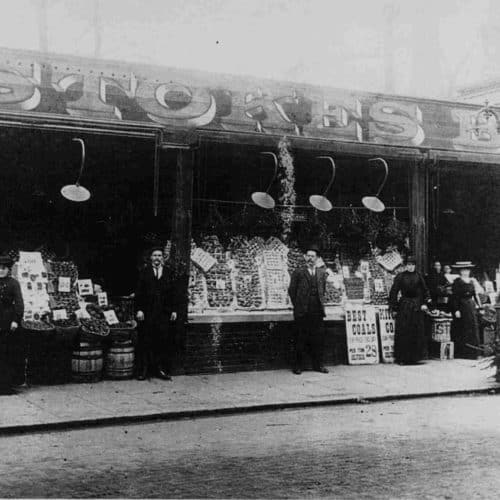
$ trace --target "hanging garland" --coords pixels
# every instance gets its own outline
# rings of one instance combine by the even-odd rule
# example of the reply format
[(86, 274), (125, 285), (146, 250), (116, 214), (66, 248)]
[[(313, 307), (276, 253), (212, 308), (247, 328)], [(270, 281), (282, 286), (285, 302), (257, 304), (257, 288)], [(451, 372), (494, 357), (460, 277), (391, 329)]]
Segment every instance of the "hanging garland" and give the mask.
[(281, 212), (282, 231), (281, 236), (282, 241), (288, 242), (291, 232), (294, 214), (294, 206), (296, 202), (295, 181), (293, 158), (290, 152), (290, 143), (285, 135), (279, 142), (278, 146), (279, 154), (279, 163), (278, 176), (281, 188), (279, 199), (279, 203), (284, 206)]

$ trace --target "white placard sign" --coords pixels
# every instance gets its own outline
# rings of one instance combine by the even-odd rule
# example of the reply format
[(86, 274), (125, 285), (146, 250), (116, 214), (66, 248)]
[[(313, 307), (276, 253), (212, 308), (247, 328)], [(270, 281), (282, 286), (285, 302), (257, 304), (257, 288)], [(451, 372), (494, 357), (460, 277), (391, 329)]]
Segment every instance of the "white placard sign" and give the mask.
[(214, 258), (208, 253), (201, 249), (202, 248), (197, 247), (196, 249), (191, 252), (191, 260), (201, 268), (205, 273), (209, 271), (217, 262), (215, 258)]
[(71, 278), (69, 277), (59, 277), (58, 280), (58, 292), (70, 292), (71, 290)]
[(360, 305), (347, 302), (345, 312), (345, 319), (347, 339), (348, 364), (377, 364), (379, 361), (378, 338), (375, 307), (367, 305)]
[(377, 306), (378, 313), (380, 342), (381, 348), (381, 359), (383, 363), (394, 363), (394, 349), (395, 327), (395, 320), (388, 306)]
[(66, 309), (58, 309), (52, 311), (54, 321), (63, 320), (69, 319), (68, 318)]
[(106, 310), (108, 311), (103, 311), (103, 313), (105, 317), (106, 322), (110, 325), (118, 324), (120, 322), (119, 321), (114, 310)]
[(108, 304), (108, 300), (107, 293), (105, 292), (99, 292), (98, 294), (97, 292), (98, 305), (102, 307), (103, 306), (107, 306)]
[(85, 279), (81, 280), (78, 280), (78, 287), (79, 295), (82, 296), (92, 295), (93, 293), (93, 285), (91, 280), (89, 279)]

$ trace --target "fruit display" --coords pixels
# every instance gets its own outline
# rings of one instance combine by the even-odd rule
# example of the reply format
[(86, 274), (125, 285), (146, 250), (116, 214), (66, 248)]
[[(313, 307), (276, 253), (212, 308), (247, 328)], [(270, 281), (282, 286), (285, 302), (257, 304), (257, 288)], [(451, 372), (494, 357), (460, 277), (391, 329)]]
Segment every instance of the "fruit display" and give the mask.
[(266, 293), (266, 303), (267, 309), (285, 309), (290, 307), (290, 301), (288, 293), (289, 277), (287, 270), (279, 270), (269, 269), (265, 271)]
[(285, 255), (289, 252), (288, 248), (282, 241), (275, 237), (270, 237), (265, 243), (265, 249), (269, 251), (275, 252), (279, 254)]
[(72, 318), (57, 320), (53, 320), (52, 322), (55, 327), (64, 328), (76, 328), (80, 326), (80, 324), (79, 320), (75, 317), (70, 317)]
[(344, 283), (346, 291), (347, 299), (350, 300), (364, 300), (364, 282), (362, 278), (354, 277), (349, 278), (344, 278)]
[(75, 293), (55, 292), (57, 293), (50, 294), (51, 302), (51, 309), (65, 309), (69, 315), (80, 309), (78, 299)]
[(265, 299), (261, 274), (256, 259), (252, 254), (249, 243), (245, 238), (238, 238), (231, 241), (230, 246), (234, 263), (235, 276), (234, 277), (234, 285), (237, 303), (236, 307), (244, 309), (259, 309), (263, 308)]
[(371, 256), (367, 259), (369, 263), (370, 277), (369, 279), (370, 295), (371, 302), (375, 305), (383, 305), (388, 303), (388, 291), (385, 278), (386, 271), (385, 271), (378, 262), (375, 256)]
[(259, 237), (254, 237), (249, 240), (249, 251), (253, 256), (258, 257), (260, 256), (265, 247), (265, 242), (263, 238)]
[(209, 253), (212, 257), (216, 259), (219, 264), (222, 264), (226, 262), (226, 253), (217, 236), (206, 236), (203, 240), (200, 246), (205, 252)]
[(131, 330), (137, 327), (137, 323), (135, 321), (131, 320), (132, 321), (121, 321), (118, 323), (109, 326), (111, 332), (111, 334), (113, 330), (122, 330), (126, 329), (127, 330)]
[(87, 303), (85, 306), (86, 309), (91, 318), (91, 319), (100, 320), (104, 320), (105, 318), (102, 308), (96, 304), (91, 303)]
[(69, 277), (71, 280), (71, 286), (73, 287), (78, 279), (78, 271), (77, 267), (73, 262), (69, 261), (48, 261), (48, 269), (50, 278), (53, 280), (54, 290), (57, 290), (58, 285), (57, 281), (59, 277)]
[(276, 250), (265, 248), (262, 253), (262, 263), (263, 275), (265, 280), (266, 300), (266, 305), (267, 309), (284, 309), (290, 307), (290, 301), (288, 293), (288, 288), (290, 280), (290, 276), (288, 272), (288, 261), (286, 253), (279, 247), (275, 246)]
[(234, 299), (234, 295), (232, 283), (231, 270), (227, 264), (219, 263), (212, 267), (212, 268), (206, 275), (207, 298), (208, 306), (211, 308), (230, 308)]
[(342, 303), (343, 296), (343, 292), (342, 287), (338, 288), (335, 285), (334, 281), (327, 280), (325, 290), (325, 305), (338, 305)]
[(21, 324), (22, 327), (27, 330), (36, 331), (49, 331), (54, 330), (54, 325), (48, 321), (46, 320), (23, 320)]
[(132, 299), (126, 297), (122, 297), (121, 300), (119, 298), (115, 298), (112, 304), (110, 302), (109, 307), (115, 311), (117, 317), (120, 322), (125, 322), (129, 321), (134, 320), (134, 304)]
[[(188, 308), (189, 312), (203, 311), (207, 306), (207, 289), (204, 275), (202, 271), (191, 263), (190, 268), (188, 291)], [(120, 318), (117, 313), (118, 318)]]
[(295, 248), (290, 248), (288, 252), (287, 257), (288, 271), (291, 276), (296, 269), (303, 268), (305, 265), (305, 261), (303, 253), (299, 249)]
[(90, 334), (103, 337), (109, 335), (110, 331), (109, 327), (105, 321), (92, 318), (81, 318), (80, 321), (82, 328), (83, 332)]
[(231, 269), (227, 261), (226, 251), (221, 244), (217, 236), (207, 236), (202, 240), (201, 248), (213, 257), (217, 262), (205, 275), (208, 307), (213, 309), (230, 308), (233, 303), (234, 295), (232, 282)]

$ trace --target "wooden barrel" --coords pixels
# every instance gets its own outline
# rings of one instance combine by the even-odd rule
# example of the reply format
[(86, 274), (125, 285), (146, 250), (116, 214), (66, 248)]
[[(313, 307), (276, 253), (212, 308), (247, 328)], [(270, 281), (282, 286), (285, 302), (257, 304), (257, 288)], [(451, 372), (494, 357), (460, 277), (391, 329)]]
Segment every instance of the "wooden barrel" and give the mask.
[(72, 357), (72, 380), (79, 382), (85, 382), (89, 383), (98, 381), (102, 378), (103, 364), (103, 351), (100, 345), (93, 344), (84, 342), (80, 342), (79, 347), (73, 350)]
[(107, 353), (106, 358), (105, 372), (107, 377), (113, 379), (124, 379), (131, 378), (133, 375), (135, 355), (134, 348), (131, 341), (130, 340), (123, 342), (117, 342), (112, 344)]

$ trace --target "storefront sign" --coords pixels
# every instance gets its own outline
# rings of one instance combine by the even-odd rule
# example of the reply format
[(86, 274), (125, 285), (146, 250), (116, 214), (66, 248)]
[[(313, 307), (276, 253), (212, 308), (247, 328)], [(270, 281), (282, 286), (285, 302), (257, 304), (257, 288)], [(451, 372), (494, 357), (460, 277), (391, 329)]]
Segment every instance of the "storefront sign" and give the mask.
[(0, 54), (0, 110), (63, 115), (79, 118), (115, 121), (148, 122), (170, 127), (291, 136), (391, 145), (493, 153), (500, 153), (500, 133), (495, 119), (486, 121), (477, 115), (481, 106), (349, 91), (276, 81), (175, 69), (43, 54), (35, 52), (1, 49)]
[(345, 318), (347, 339), (348, 361), (349, 364), (375, 364), (379, 362), (378, 344), (378, 340), (376, 320), (376, 312), (374, 306), (357, 305), (348, 303), (345, 310)]
[(380, 340), (381, 350), (381, 359), (383, 363), (394, 363), (394, 349), (395, 327), (395, 320), (388, 306), (377, 306), (378, 316), (378, 320)]

